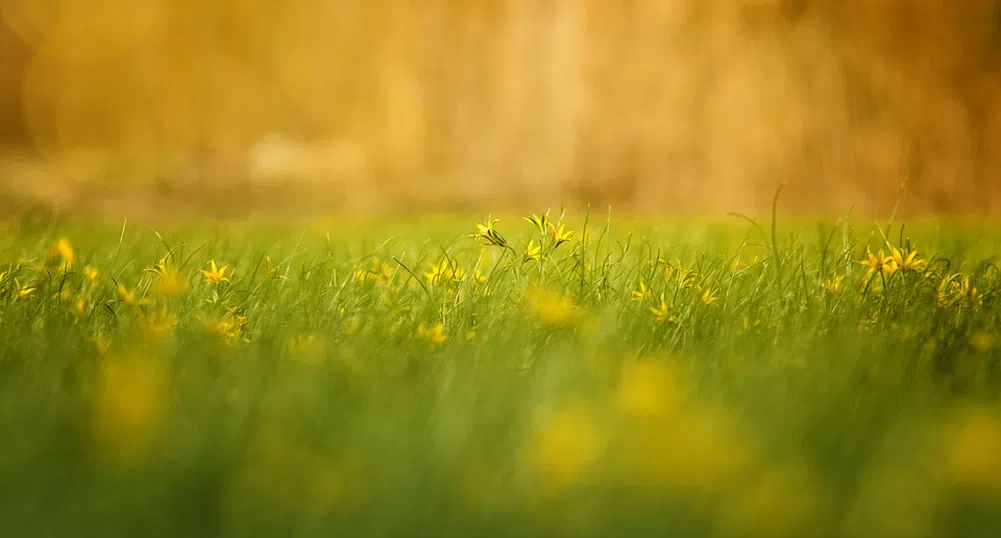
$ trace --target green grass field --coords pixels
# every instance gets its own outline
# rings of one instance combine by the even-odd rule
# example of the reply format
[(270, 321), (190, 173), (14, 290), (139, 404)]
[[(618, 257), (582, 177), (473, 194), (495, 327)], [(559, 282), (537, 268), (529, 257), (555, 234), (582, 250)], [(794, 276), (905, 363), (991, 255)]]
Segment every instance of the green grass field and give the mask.
[(496, 222), (446, 218), (423, 222), (151, 227), (63, 223), (10, 223), (0, 240), (0, 536), (207, 536), (660, 536), (861, 537), (998, 536), (1001, 532), (1001, 270), (1001, 227), (990, 223), (751, 223), (737, 218), (719, 223), (626, 222), (594, 216), (550, 214), (548, 222), (506, 216)]

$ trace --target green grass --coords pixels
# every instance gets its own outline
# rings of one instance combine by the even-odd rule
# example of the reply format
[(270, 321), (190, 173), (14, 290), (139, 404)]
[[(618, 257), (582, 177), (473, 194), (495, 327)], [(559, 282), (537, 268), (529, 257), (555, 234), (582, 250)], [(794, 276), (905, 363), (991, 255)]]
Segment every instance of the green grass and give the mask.
[[(867, 224), (780, 222), (775, 231), (736, 219), (723, 223), (629, 223), (576, 215), (566, 220), (575, 237), (557, 248), (526, 221), (507, 216), (496, 225), (512, 249), (474, 241), (475, 222), (455, 219), (423, 223), (329, 223), (294, 229), (278, 226), (115, 227), (83, 223), (13, 224), (0, 238), (0, 511), (1, 536), (832, 536), (993, 536), (1001, 532), (1001, 335), (999, 321), (1001, 227), (988, 223)], [(865, 249), (916, 248), (923, 266), (866, 274)], [(230, 281), (209, 284), (202, 273), (214, 259)], [(522, 261), (523, 240), (542, 245), (541, 260)], [(64, 271), (70, 252), (51, 248), (62, 237), (72, 245), (72, 266)], [(651, 291), (635, 301), (640, 281)]]

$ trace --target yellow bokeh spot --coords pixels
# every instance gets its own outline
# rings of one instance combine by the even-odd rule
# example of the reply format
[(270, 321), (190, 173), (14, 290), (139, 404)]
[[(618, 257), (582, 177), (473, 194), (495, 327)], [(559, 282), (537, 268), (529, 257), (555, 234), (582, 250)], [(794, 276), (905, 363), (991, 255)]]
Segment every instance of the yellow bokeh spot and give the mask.
[(570, 324), (574, 321), (577, 313), (573, 299), (551, 289), (539, 287), (535, 287), (526, 291), (524, 299), (526, 305), (538, 318), (544, 324), (552, 326), (558, 326)]
[(605, 452), (607, 444), (606, 435), (595, 422), (593, 416), (581, 402), (573, 402), (547, 416), (531, 442), (529, 453), (530, 462), (543, 478), (543, 485), (550, 491), (560, 491), (582, 482), (599, 462)]
[(944, 452), (942, 462), (945, 476), (954, 487), (971, 492), (1001, 492), (1001, 422), (997, 414), (986, 409), (968, 408), (954, 414), (944, 428), (942, 438)]
[(618, 407), (623, 414), (630, 417), (663, 419), (677, 413), (682, 397), (675, 374), (663, 361), (645, 360), (626, 363), (623, 367), (617, 393)]
[(163, 370), (148, 357), (110, 358), (99, 367), (92, 420), (95, 438), (101, 450), (102, 455), (119, 462), (130, 463), (140, 460), (147, 454), (165, 410), (166, 396), (166, 381)]

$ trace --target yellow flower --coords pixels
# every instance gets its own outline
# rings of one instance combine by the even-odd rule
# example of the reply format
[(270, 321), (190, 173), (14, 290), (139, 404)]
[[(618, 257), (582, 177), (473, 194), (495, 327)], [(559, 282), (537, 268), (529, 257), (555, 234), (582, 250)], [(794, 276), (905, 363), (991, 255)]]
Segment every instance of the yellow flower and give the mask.
[(651, 290), (646, 286), (645, 282), (641, 279), (639, 283), (638, 288), (632, 291), (632, 300), (641, 302), (645, 301), (649, 298), (651, 294)]
[(717, 302), (718, 298), (713, 292), (712, 288), (707, 286), (707, 287), (701, 290), (700, 300), (707, 305), (711, 305)]
[(883, 274), (891, 274), (897, 271), (899, 266), (892, 256), (886, 256), (882, 248), (875, 256), (867, 246), (866, 253), (866, 258), (858, 263), (868, 267), (867, 278), (877, 271)]
[(552, 238), (554, 248), (559, 247), (562, 243), (570, 241), (574, 235), (574, 231), (564, 231), (564, 223), (560, 223), (558, 227), (550, 223), (548, 224), (549, 230), (549, 234)]
[(444, 325), (440, 322), (430, 328), (426, 328), (424, 324), (421, 324), (417, 327), (416, 332), (417, 336), (422, 339), (427, 341), (432, 349), (442, 344), (446, 341), (446, 337), (444, 333)]
[(541, 255), (540, 253), (541, 249), (541, 245), (536, 245), (534, 238), (528, 242), (523, 250), (522, 255), (524, 261), (535, 260), (541, 260)]
[(211, 269), (202, 271), (206, 282), (216, 285), (220, 284), (224, 282), (229, 282), (229, 279), (225, 276), (228, 266), (217, 267), (215, 260), (211, 260), (210, 263)]
[(540, 234), (546, 234), (547, 226), (549, 223), (549, 215), (550, 211), (548, 209), (546, 213), (540, 216), (534, 214), (530, 217), (526, 217), (523, 219), (531, 223), (539, 230)]
[(31, 296), (36, 292), (36, 288), (21, 284), (18, 279), (15, 278), (15, 288), (16, 298), (20, 300), (26, 299)]
[(98, 279), (100, 274), (98, 269), (94, 267), (90, 266), (86, 266), (83, 271), (84, 276), (89, 283), (95, 283)]
[(475, 339), (476, 335), (476, 331), (473, 329), (469, 329), (465, 334), (465, 338), (467, 341), (471, 341)]
[(123, 304), (130, 307), (136, 307), (148, 305), (149, 301), (144, 298), (138, 298), (136, 289), (130, 290), (122, 284), (119, 284), (118, 289), (118, 294)]
[(905, 271), (911, 271), (918, 272), (922, 271), (927, 267), (928, 261), (917, 257), (917, 249), (910, 250), (905, 257), (903, 252), (895, 247), (892, 247), (890, 259), (896, 266)]
[(482, 284), (487, 281), (487, 277), (480, 269), (474, 270), (473, 279), (476, 283)]
[(971, 308), (975, 308), (981, 305), (984, 297), (979, 293), (976, 287), (971, 285), (969, 278), (957, 273), (943, 279), (938, 287), (937, 296), (939, 306), (945, 307), (954, 306), (963, 306)]
[(477, 233), (471, 235), (470, 237), (478, 240), (482, 240), (488, 244), (504, 247), (507, 246), (507, 241), (493, 228), (498, 219), (492, 218), (492, 215), (488, 215), (488, 218), (485, 224), (477, 224)]
[(535, 287), (526, 291), (524, 299), (527, 306), (544, 324), (554, 326), (564, 325), (572, 322), (576, 314), (576, 309), (573, 299), (548, 288)]
[(660, 304), (656, 307), (651, 307), (650, 310), (658, 321), (671, 323), (676, 321), (675, 316), (670, 312), (665, 300), (661, 297)]

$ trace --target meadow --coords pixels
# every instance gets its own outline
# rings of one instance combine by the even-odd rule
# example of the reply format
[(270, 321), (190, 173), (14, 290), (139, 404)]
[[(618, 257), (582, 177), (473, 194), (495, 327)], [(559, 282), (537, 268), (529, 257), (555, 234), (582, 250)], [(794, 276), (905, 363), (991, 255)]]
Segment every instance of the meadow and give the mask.
[(872, 537), (995, 536), (1001, 533), (1001, 306), (1001, 227), (981, 222), (748, 221), (633, 221), (592, 213), (563, 215), (557, 210), (533, 215), (381, 222), (327, 222), (297, 225), (116, 225), (46, 220), (10, 221), (0, 238), (0, 536), (757, 536)]

